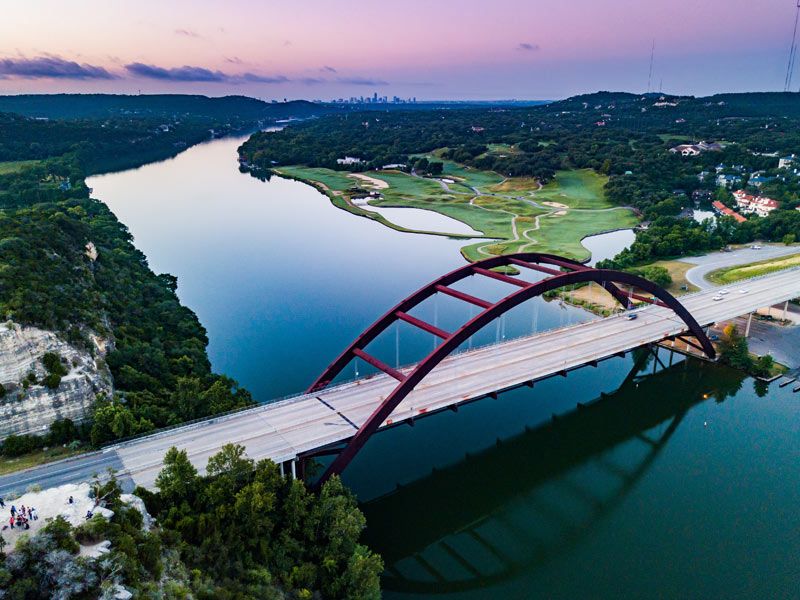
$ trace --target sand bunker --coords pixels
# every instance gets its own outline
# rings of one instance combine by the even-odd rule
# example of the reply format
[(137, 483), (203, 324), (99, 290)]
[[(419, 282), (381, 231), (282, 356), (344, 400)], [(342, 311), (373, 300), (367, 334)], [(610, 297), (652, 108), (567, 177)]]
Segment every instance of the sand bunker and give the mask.
[(542, 204), (550, 207), (562, 209), (567, 209), (570, 208), (566, 205), (561, 203), (549, 201), (543, 201)]
[(377, 190), (385, 189), (389, 187), (388, 183), (382, 180), (362, 174), (350, 174), (349, 177), (356, 178), (367, 184), (371, 187)]

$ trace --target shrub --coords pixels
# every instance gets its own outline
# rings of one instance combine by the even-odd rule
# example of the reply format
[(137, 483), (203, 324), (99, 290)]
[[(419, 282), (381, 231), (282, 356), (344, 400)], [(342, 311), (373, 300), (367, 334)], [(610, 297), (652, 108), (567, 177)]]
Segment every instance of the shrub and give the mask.
[(50, 373), (46, 375), (42, 382), (47, 388), (52, 389), (57, 389), (61, 382), (61, 375), (54, 373)]
[(2, 454), (7, 457), (17, 457), (41, 448), (44, 446), (45, 440), (41, 437), (30, 435), (16, 435), (12, 434), (5, 439), (2, 445)]
[(42, 362), (48, 373), (63, 376), (67, 374), (67, 371), (62, 362), (61, 358), (57, 353), (51, 352), (47, 352), (42, 357)]
[(55, 421), (50, 425), (49, 436), (49, 440), (51, 444), (63, 445), (74, 440), (78, 437), (78, 431), (72, 420), (68, 419), (60, 419)]

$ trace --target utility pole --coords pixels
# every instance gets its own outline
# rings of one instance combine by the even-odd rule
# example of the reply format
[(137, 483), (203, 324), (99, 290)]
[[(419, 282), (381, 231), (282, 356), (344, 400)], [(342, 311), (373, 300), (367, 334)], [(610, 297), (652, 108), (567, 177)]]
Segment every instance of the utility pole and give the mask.
[[(647, 90), (648, 95), (651, 91), (651, 87), (653, 70), (654, 59), (655, 40), (653, 40), (652, 44), (650, 62), (648, 79)], [(798, 0), (799, 5), (800, 4), (800, 0)]]
[(797, 0), (796, 5), (796, 12), (792, 37), (792, 41), (790, 47), (789, 57), (785, 79), (784, 91), (788, 93), (791, 89), (797, 51), (797, 37), (798, 23), (800, 20), (800, 0)]

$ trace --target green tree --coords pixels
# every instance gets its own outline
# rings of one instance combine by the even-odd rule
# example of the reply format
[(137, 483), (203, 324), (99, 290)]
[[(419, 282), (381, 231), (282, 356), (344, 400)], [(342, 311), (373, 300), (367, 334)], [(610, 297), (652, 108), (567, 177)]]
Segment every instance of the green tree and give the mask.
[(97, 406), (93, 415), (93, 423), (90, 436), (93, 445), (98, 446), (112, 440), (134, 435), (152, 428), (152, 424), (143, 419), (137, 420), (129, 408), (115, 400)]
[(191, 463), (185, 450), (179, 450), (173, 446), (167, 452), (164, 458), (163, 467), (156, 479), (155, 484), (166, 501), (178, 502), (182, 500), (191, 501), (196, 491), (198, 480), (198, 472)]

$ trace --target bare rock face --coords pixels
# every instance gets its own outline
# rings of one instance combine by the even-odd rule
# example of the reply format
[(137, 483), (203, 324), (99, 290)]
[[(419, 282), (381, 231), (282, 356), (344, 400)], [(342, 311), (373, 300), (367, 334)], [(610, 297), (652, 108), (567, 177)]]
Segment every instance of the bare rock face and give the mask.
[[(52, 332), (33, 327), (25, 327), (9, 322), (0, 325), (0, 382), (6, 393), (0, 400), (0, 440), (11, 434), (44, 434), (54, 420), (68, 418), (77, 423), (86, 418), (98, 394), (112, 395), (113, 390), (111, 375), (103, 359), (107, 343), (103, 340), (93, 337), (96, 347), (95, 356), (64, 341)], [(42, 384), (47, 372), (42, 359), (46, 353), (54, 353), (61, 357), (62, 366), (68, 371), (54, 389)]]

